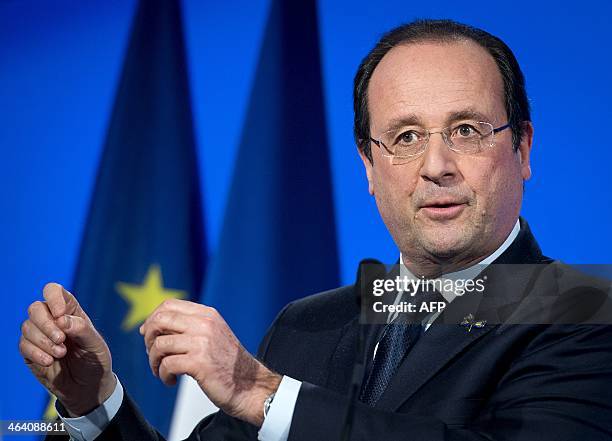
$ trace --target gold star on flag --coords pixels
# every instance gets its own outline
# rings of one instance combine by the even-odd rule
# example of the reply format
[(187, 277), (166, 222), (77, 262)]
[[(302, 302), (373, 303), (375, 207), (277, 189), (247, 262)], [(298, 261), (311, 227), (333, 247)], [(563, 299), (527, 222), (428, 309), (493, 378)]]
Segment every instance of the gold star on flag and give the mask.
[(127, 331), (131, 330), (146, 320), (146, 319), (164, 300), (174, 298), (179, 299), (183, 299), (187, 297), (185, 291), (178, 290), (164, 289), (161, 270), (158, 264), (153, 264), (149, 268), (144, 280), (141, 285), (130, 284), (122, 282), (116, 283), (116, 288), (119, 293), (130, 305), (130, 309), (122, 324), (122, 328)]
[(46, 421), (53, 421), (57, 419), (58, 418), (58, 414), (55, 407), (56, 397), (53, 395), (49, 393), (49, 401), (43, 415), (43, 419)]

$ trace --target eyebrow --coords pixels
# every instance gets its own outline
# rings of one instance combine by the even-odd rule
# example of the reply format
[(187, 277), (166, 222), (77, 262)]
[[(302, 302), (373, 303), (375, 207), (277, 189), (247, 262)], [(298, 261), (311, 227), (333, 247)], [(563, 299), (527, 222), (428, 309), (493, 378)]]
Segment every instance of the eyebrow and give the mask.
[(456, 121), (463, 120), (474, 120), (484, 122), (490, 122), (491, 118), (476, 110), (471, 108), (451, 113), (447, 119), (447, 123), (452, 123)]
[[(445, 126), (461, 120), (472, 120), (486, 122), (490, 122), (491, 119), (487, 116), (473, 108), (468, 108), (452, 112), (447, 115), (445, 122)], [(395, 129), (406, 126), (414, 125), (424, 127), (423, 121), (417, 114), (409, 113), (400, 117), (391, 119), (388, 124), (386, 131)]]

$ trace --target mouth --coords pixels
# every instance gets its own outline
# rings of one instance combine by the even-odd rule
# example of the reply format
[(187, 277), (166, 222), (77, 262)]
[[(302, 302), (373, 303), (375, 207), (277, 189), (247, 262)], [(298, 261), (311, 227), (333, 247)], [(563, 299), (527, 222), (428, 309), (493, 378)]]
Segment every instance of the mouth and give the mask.
[(421, 206), (419, 210), (428, 218), (435, 221), (447, 221), (459, 217), (468, 204), (467, 202), (457, 201), (444, 201), (439, 201), (429, 202)]

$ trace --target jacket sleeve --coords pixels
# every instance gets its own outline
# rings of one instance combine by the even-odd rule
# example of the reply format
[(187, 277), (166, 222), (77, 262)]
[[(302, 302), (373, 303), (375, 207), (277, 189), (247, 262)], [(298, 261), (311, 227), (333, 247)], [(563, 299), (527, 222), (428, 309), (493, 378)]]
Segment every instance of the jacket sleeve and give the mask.
[[(526, 348), (519, 348), (516, 360), (487, 400), (481, 411), (466, 424), (448, 424), (438, 418), (379, 410), (356, 402), (351, 440), (373, 440), (484, 441), (519, 440), (523, 441), (570, 440), (600, 441), (612, 439), (612, 327), (599, 325), (575, 326), (556, 325), (548, 327)], [(339, 440), (347, 405), (347, 397), (304, 381), (295, 408), (289, 441), (321, 439)]]

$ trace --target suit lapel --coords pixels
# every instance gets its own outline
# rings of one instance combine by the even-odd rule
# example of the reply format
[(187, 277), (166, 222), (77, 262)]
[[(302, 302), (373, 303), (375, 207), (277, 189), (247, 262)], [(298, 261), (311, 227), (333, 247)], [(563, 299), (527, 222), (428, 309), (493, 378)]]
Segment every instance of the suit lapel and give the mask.
[(366, 326), (365, 352), (362, 354), (364, 358), (365, 372), (364, 377), (367, 377), (367, 373), (371, 366), (374, 348), (385, 325), (377, 324), (360, 324), (357, 316), (352, 321), (346, 324), (340, 332), (339, 340), (330, 359), (327, 378), (324, 382), (326, 387), (337, 392), (344, 393), (348, 391), (353, 375), (352, 371), (356, 362), (356, 358), (358, 355), (358, 342), (360, 327)]
[[(352, 372), (346, 370), (348, 366), (351, 370), (357, 362), (359, 334), (363, 327), (365, 337), (362, 357), (364, 357), (365, 373), (365, 378), (371, 365), (374, 348), (385, 325), (383, 324), (362, 323), (361, 320), (366, 320), (366, 318), (360, 316), (360, 311), (356, 310), (354, 319), (348, 322), (341, 331), (338, 343), (331, 357), (328, 371), (329, 373), (326, 383), (326, 387), (341, 392), (346, 392), (349, 388), (352, 377)], [(399, 259), (386, 276), (386, 278), (393, 278), (399, 274)], [(389, 294), (390, 298), (394, 297), (394, 294)], [(363, 301), (360, 307), (363, 308)]]
[(400, 366), (375, 407), (390, 411), (394, 411), (451, 360), (469, 345), (492, 330), (494, 326), (486, 326), (482, 328), (474, 328), (469, 332), (464, 328), (458, 325), (432, 325), (423, 335), (409, 353)]
[(326, 388), (342, 393), (348, 391), (351, 379), (351, 375), (347, 370), (347, 366), (350, 370), (354, 366), (356, 359), (359, 327), (358, 326), (358, 314), (356, 317), (345, 325), (341, 330), (338, 342), (330, 359), (329, 366), (327, 370), (328, 375), (325, 384)]

